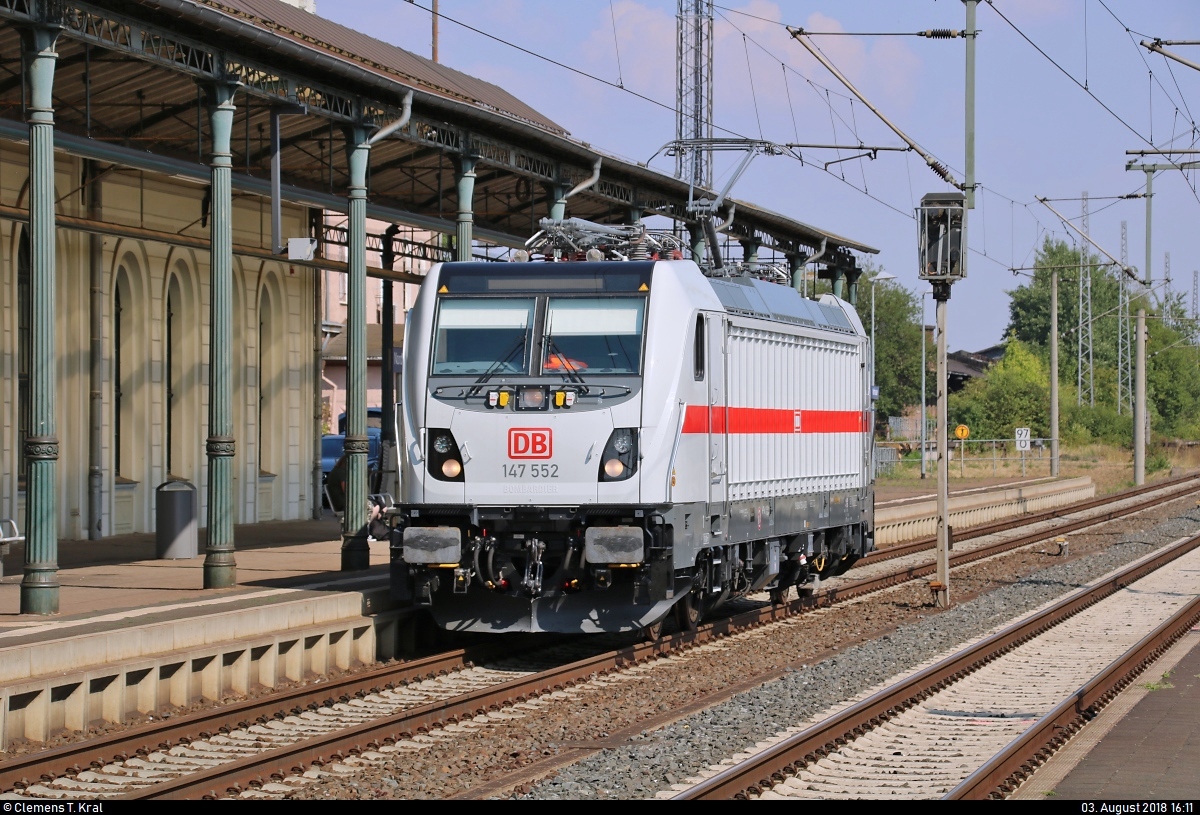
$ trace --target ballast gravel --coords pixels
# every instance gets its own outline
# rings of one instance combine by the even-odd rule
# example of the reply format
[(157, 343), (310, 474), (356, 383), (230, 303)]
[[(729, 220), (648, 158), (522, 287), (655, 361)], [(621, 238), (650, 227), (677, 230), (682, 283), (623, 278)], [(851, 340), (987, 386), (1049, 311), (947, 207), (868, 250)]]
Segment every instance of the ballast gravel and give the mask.
[[(649, 799), (754, 744), (981, 635), (1120, 566), (1200, 528), (1194, 495), (1072, 534), (1069, 557), (1060, 557), (1054, 544), (1023, 548), (954, 570), (954, 608), (944, 611), (933, 608), (923, 580), (739, 634), (670, 658), (640, 664), (569, 690), (529, 701), (468, 733), (432, 732), (419, 750), (410, 746), (379, 761), (315, 774), (291, 794), (292, 800), (444, 798), (484, 791), (480, 786), (509, 779), (517, 791), (493, 797), (541, 799)], [(732, 696), (724, 690), (756, 679), (763, 678), (755, 691)], [(711, 694), (718, 703), (690, 716)], [(626, 733), (641, 734), (623, 742)]]
[(789, 727), (927, 661), (932, 656), (974, 639), (1012, 618), (1039, 607), (1177, 539), (1195, 534), (1200, 526), (1200, 514), (1194, 511), (1170, 518), (1145, 531), (1133, 533), (1087, 557), (1042, 569), (1005, 586), (939, 613), (917, 620), (872, 641), (851, 647), (834, 657), (787, 672), (782, 678), (652, 732), (644, 732), (627, 746), (601, 751), (528, 788), (520, 798), (531, 799), (649, 798)]

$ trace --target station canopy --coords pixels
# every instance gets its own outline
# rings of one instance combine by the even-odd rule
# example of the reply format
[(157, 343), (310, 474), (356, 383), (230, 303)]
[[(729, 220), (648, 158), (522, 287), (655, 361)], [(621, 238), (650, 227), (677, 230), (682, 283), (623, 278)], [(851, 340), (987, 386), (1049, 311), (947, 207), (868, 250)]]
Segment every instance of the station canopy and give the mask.
[[(21, 30), (31, 23), (61, 26), (54, 89), (57, 150), (122, 166), (206, 182), (211, 141), (206, 92), (213, 82), (239, 82), (232, 142), (235, 194), (270, 195), (272, 110), (278, 112), (283, 200), (345, 212), (347, 182), (346, 127), (366, 125), (380, 128), (400, 117), (406, 93), (414, 92), (409, 124), (371, 148), (368, 217), (422, 229), (454, 233), (456, 159), (465, 155), (475, 158), (474, 235), (479, 240), (513, 248), (530, 236), (559, 193), (591, 177), (599, 159), (599, 180), (569, 200), (569, 215), (602, 223), (627, 223), (631, 208), (687, 222), (688, 184), (639, 163), (604, 154), (499, 87), (276, 0), (108, 0), (104, 3), (0, 1), (0, 52), (6, 55), (0, 75), (0, 138), (26, 139), (27, 100), (22, 81)], [(826, 243), (825, 263), (851, 262), (848, 251), (875, 252), (874, 248), (738, 200), (729, 236), (784, 253), (809, 256)]]

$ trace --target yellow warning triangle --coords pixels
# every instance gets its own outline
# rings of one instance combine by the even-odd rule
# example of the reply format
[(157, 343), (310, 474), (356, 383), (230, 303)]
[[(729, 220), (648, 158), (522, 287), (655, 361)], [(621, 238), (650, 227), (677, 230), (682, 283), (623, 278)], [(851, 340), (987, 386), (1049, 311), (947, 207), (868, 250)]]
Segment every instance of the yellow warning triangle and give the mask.
[(644, 283), (642, 283), (639, 288), (638, 290), (641, 291), (648, 291), (648, 286)]
[(446, 285), (443, 284), (438, 290), (438, 293), (448, 293), (448, 289)]

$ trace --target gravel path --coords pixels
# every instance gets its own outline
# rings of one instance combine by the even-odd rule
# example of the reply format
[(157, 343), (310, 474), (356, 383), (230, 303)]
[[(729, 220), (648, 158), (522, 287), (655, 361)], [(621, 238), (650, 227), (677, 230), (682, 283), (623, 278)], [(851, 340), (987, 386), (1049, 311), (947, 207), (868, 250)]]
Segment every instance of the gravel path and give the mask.
[(1193, 510), (1160, 523), (1143, 532), (1125, 536), (1120, 542), (1089, 557), (1040, 570), (1015, 583), (916, 622), (870, 642), (850, 648), (836, 657), (789, 672), (784, 678), (651, 733), (646, 733), (626, 747), (606, 750), (560, 772), (521, 796), (528, 799), (649, 798), (764, 739), (925, 661), (933, 654), (954, 648), (989, 631), (1005, 621), (1040, 606), (1162, 546), (1198, 530), (1200, 515)]

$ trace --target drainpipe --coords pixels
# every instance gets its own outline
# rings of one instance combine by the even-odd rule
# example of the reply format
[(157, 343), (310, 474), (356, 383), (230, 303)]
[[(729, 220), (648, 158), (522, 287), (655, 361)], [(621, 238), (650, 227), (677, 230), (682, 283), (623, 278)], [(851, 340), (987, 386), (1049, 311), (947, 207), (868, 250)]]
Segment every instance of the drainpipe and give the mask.
[(593, 186), (599, 180), (601, 170), (602, 158), (597, 157), (594, 163), (592, 175), (588, 178), (578, 184), (573, 188), (563, 197), (563, 201)]
[(803, 293), (807, 294), (807, 287), (804, 278), (804, 267), (809, 263), (814, 263), (822, 259), (826, 253), (827, 247), (827, 238), (823, 236), (820, 247), (816, 253), (807, 257), (801, 259), (797, 267), (793, 269), (792, 276), (792, 286), (799, 291), (803, 283)]
[[(314, 321), (313, 346), (313, 419), (312, 436), (314, 445), (311, 478), (311, 486), (313, 498), (311, 505), (311, 516), (313, 520), (321, 520), (323, 516), (322, 430), (323, 407), (321, 381), (323, 377), (323, 362), (322, 358), (323, 338), (322, 326), (327, 316), (326, 296), (323, 289), (327, 289), (326, 272), (319, 270), (313, 270), (312, 290)], [(324, 237), (319, 227), (321, 222), (318, 210), (309, 209), (307, 213), (310, 233), (315, 232), (318, 238), (317, 256), (324, 256)]]
[[(566, 201), (572, 196), (593, 186), (600, 178), (602, 158), (597, 157), (594, 163), (592, 175), (578, 184), (569, 191), (557, 197), (550, 210), (550, 219), (562, 221), (565, 217)], [(561, 190), (563, 186), (556, 184), (553, 189)]]
[(387, 138), (403, 127), (407, 125), (411, 117), (412, 104), (413, 98), (413, 91), (409, 90), (406, 94), (403, 101), (401, 114), (397, 119), (382, 128), (370, 136), (367, 140), (367, 145), (373, 145)]
[[(103, 433), (103, 267), (102, 261), (103, 237), (95, 233), (88, 236), (89, 248), (90, 298), (90, 389), (89, 422), (90, 426), (89, 469), (88, 540), (98, 540), (102, 538), (103, 498), (102, 437)], [(89, 219), (102, 220), (101, 186), (97, 163), (85, 159), (83, 163), (86, 182), (85, 192)]]

